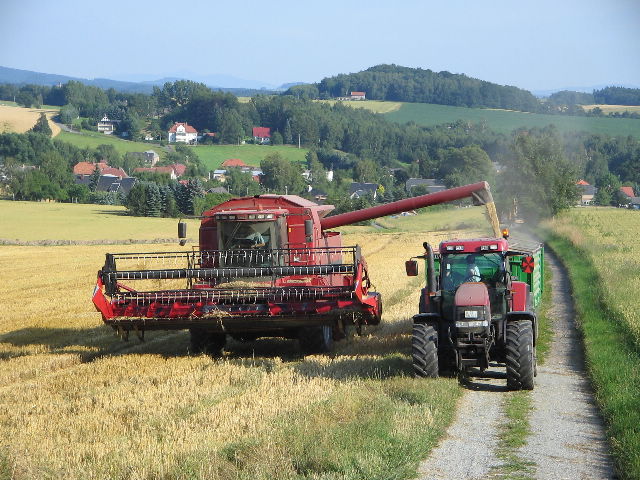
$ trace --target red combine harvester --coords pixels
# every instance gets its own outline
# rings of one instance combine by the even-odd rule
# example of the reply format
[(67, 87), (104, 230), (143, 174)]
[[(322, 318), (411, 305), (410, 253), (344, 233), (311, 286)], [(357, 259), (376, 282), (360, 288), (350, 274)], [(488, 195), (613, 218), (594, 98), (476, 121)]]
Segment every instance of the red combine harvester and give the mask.
[[(333, 341), (343, 337), (346, 326), (376, 325), (380, 322), (382, 311), (381, 294), (372, 291), (366, 262), (358, 246), (342, 246), (341, 234), (330, 229), (422, 207), (472, 197), (476, 205), (493, 204), (488, 183), (473, 184), (326, 218), (334, 206), (317, 204), (294, 195), (264, 195), (232, 199), (204, 212), (199, 231), (199, 247), (180, 252), (106, 254), (105, 266), (99, 271), (93, 300), (105, 323), (115, 329), (126, 339), (132, 330), (143, 340), (145, 330), (190, 329), (192, 351), (216, 354), (224, 347), (227, 333), (241, 342), (267, 336), (298, 338), (304, 353), (328, 352)], [(180, 245), (186, 242), (186, 223), (179, 223)], [(137, 280), (138, 289), (126, 284)]]

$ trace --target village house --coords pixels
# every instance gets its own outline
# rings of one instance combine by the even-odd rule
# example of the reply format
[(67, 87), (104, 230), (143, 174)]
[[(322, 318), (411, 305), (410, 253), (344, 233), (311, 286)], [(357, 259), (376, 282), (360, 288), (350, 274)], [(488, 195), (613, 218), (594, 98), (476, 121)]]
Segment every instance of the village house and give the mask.
[(160, 158), (158, 153), (153, 150), (148, 150), (144, 152), (128, 152), (127, 155), (138, 159), (143, 162), (145, 166), (152, 167), (156, 165)]
[(591, 185), (584, 180), (578, 180), (577, 184), (580, 194), (580, 204), (578, 205), (586, 206), (591, 204), (597, 192), (597, 188)]
[(629, 208), (636, 209), (640, 209), (640, 196), (637, 196), (632, 187), (626, 186), (622, 186), (624, 187), (620, 187), (620, 190), (623, 195), (628, 201), (625, 205)]
[(101, 175), (108, 175), (119, 179), (128, 178), (128, 176), (122, 168), (118, 168), (110, 167), (107, 163), (103, 162), (91, 163), (93, 162), (78, 162), (73, 168), (73, 173), (77, 180), (81, 180), (92, 176), (97, 168)]
[(107, 135), (113, 134), (117, 127), (119, 121), (115, 120), (110, 120), (105, 113), (101, 120), (97, 124), (97, 131)]
[(366, 93), (364, 92), (360, 92), (354, 91), (350, 93), (350, 100), (357, 100), (355, 101), (365, 100), (366, 98)]
[(169, 143), (175, 143), (180, 142), (190, 144), (197, 143), (198, 137), (198, 131), (187, 123), (175, 122), (173, 126), (168, 130), (167, 138)]
[(366, 195), (370, 196), (374, 199), (376, 199), (379, 185), (375, 183), (357, 183), (355, 182), (350, 185), (349, 189), (350, 199), (360, 198)]
[(253, 137), (255, 142), (262, 144), (266, 144), (270, 143), (270, 127), (253, 127), (252, 132)]

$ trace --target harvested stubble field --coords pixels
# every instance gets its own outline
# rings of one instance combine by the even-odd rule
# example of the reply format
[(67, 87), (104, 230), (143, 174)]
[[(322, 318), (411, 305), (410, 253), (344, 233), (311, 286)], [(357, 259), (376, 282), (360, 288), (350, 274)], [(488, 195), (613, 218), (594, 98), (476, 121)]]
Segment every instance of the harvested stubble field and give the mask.
[[(230, 343), (221, 359), (189, 355), (187, 332), (149, 332), (144, 344), (135, 339), (122, 343), (102, 322), (89, 301), (96, 274), (107, 251), (176, 251), (175, 244), (111, 246), (0, 246), (0, 428), (0, 477), (90, 479), (212, 478), (219, 479), (359, 478), (364, 479), (412, 478), (419, 460), (424, 458), (451, 419), (461, 389), (455, 379), (418, 380), (411, 377), (409, 317), (416, 311), (419, 280), (404, 276), (404, 259), (419, 252), (423, 240), (438, 242), (440, 233), (383, 233), (362, 227), (345, 237), (345, 244), (359, 243), (367, 257), (374, 283), (386, 301), (382, 326), (340, 344), (332, 355), (301, 357), (295, 341), (266, 338), (250, 344)], [(95, 231), (95, 239), (108, 238), (108, 231)], [(463, 235), (476, 235), (479, 231), (465, 231)], [(68, 230), (69, 239), (74, 240), (74, 230)], [(34, 213), (43, 205), (33, 204)]]

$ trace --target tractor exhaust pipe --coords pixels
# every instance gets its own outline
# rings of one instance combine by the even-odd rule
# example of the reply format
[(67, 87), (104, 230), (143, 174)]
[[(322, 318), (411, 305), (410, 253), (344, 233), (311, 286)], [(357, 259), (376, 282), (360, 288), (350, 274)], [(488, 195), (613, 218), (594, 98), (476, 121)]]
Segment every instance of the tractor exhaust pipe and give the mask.
[(432, 248), (428, 242), (424, 242), (423, 246), (426, 252), (427, 266), (427, 287), (429, 294), (435, 293), (436, 289), (436, 280), (434, 260), (434, 253)]

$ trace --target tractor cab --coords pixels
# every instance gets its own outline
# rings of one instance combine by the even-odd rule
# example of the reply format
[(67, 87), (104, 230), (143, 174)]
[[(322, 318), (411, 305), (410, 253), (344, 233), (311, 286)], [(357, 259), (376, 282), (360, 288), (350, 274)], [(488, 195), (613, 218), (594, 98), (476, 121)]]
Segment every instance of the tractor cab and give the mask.
[(475, 239), (462, 242), (443, 242), (440, 247), (440, 265), (439, 286), (441, 291), (442, 311), (444, 316), (448, 318), (455, 318), (456, 294), (461, 297), (468, 288), (465, 284), (474, 283), (480, 283), (486, 288), (489, 301), (490, 317), (492, 321), (503, 319), (507, 311), (506, 297), (505, 292), (511, 279), (507, 272), (507, 259), (508, 243), (502, 239)]

